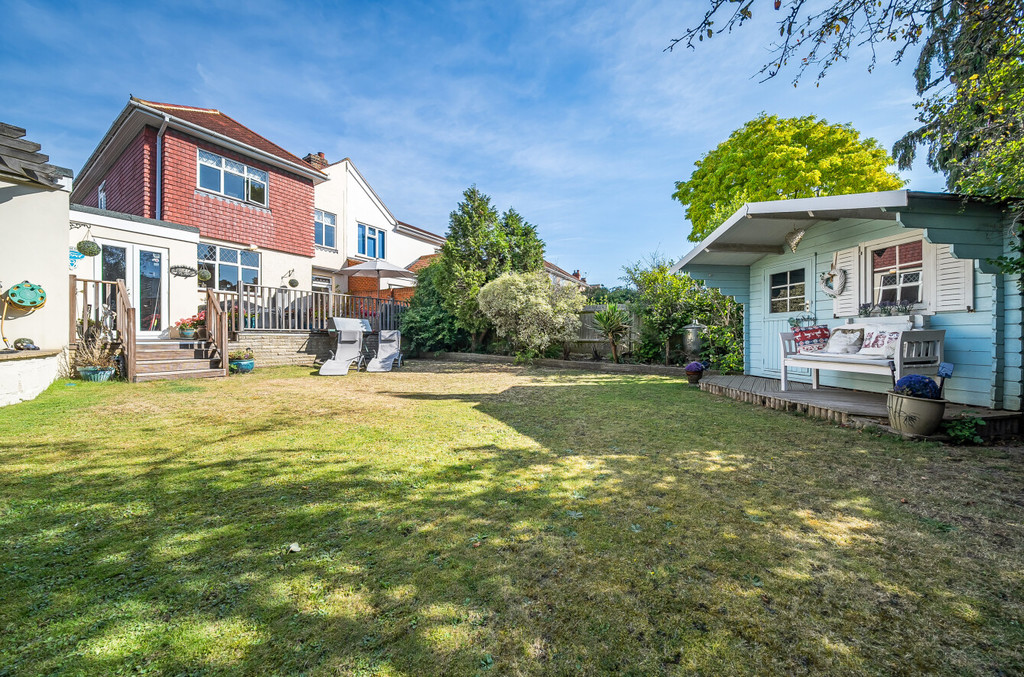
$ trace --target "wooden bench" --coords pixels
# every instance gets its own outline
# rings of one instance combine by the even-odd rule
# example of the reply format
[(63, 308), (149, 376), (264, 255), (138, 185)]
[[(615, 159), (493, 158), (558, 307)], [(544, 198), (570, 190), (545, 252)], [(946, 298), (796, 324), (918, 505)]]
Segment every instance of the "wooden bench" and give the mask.
[(943, 349), (945, 330), (931, 330), (913, 329), (901, 332), (899, 344), (892, 358), (874, 355), (860, 357), (856, 354), (799, 353), (792, 332), (781, 332), (781, 391), (787, 391), (789, 380), (787, 371), (790, 367), (811, 369), (813, 390), (819, 388), (819, 370), (825, 369), (835, 371), (890, 375), (889, 361), (895, 362), (895, 376), (897, 380), (906, 374), (936, 375), (939, 364), (943, 361)]

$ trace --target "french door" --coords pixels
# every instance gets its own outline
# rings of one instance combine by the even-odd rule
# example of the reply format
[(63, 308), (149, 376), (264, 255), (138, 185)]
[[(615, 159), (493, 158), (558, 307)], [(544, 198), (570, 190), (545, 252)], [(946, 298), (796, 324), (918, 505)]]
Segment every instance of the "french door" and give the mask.
[(101, 246), (101, 254), (94, 258), (94, 279), (109, 281), (124, 279), (132, 303), (136, 310), (137, 325), (136, 329), (140, 337), (157, 337), (168, 328), (169, 319), (167, 315), (169, 306), (168, 287), (168, 250), (164, 248), (97, 239), (97, 243)]

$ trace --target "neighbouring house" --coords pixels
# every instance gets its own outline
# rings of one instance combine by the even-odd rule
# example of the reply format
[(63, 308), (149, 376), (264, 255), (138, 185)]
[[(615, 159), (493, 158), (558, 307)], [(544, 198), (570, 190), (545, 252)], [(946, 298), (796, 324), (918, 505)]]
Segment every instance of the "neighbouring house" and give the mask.
[(407, 280), (382, 280), (379, 288), (377, 279), (366, 277), (350, 277), (336, 274), (339, 269), (378, 258), (406, 269), (421, 256), (434, 254), (444, 242), (443, 237), (399, 220), (394, 216), (349, 158), (329, 164), (322, 152), (308, 155), (303, 159), (324, 172), (330, 179), (315, 188), (315, 222), (312, 279), (314, 289), (330, 289), (355, 295), (375, 296), (382, 287), (389, 298), (408, 300), (414, 288), (414, 282)]
[[(571, 274), (548, 261), (544, 261), (544, 271), (548, 276), (552, 283), (558, 286), (572, 284), (580, 287), (581, 291), (589, 288), (586, 279), (581, 277), (578, 270)], [(429, 265), (437, 258), (437, 254), (422, 255), (408, 267), (412, 272), (417, 272), (425, 268)], [(441, 238), (443, 244), (444, 238)]]
[[(778, 379), (781, 371), (780, 333), (790, 331), (790, 319), (834, 327), (857, 319), (862, 306), (902, 300), (913, 305), (908, 320), (929, 329), (945, 330), (944, 359), (955, 364), (954, 377), (946, 383), (945, 396), (955, 403), (1013, 411), (1022, 410), (1022, 297), (1017, 276), (1003, 275), (989, 260), (1009, 252), (1014, 235), (1008, 214), (999, 206), (954, 195), (901, 190), (887, 192), (747, 203), (673, 267), (723, 292), (744, 304), (745, 374)], [(882, 393), (891, 386), (889, 376), (820, 370), (822, 385)], [(845, 275), (845, 285), (834, 299), (818, 281), (834, 269)], [(809, 380), (808, 371), (790, 370), (792, 380)]]
[[(0, 221), (5, 241), (0, 249), (0, 313), (4, 345), (0, 347), (0, 406), (34, 398), (58, 377), (68, 340), (68, 280), (66, 271), (68, 232), (68, 208), (72, 174), (70, 170), (49, 164), (48, 156), (40, 153), (40, 145), (25, 139), (26, 129), (0, 123)], [(46, 295), (42, 305), (28, 306), (20, 294), (11, 294), (12, 287), (27, 282), (39, 286)], [(41, 350), (14, 351), (10, 349), (18, 339), (31, 339)]]

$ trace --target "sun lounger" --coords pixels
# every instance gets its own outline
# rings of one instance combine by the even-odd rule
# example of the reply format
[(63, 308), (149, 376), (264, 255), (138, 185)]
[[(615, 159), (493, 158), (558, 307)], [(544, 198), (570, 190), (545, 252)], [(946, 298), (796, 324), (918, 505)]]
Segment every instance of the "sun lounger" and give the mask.
[(381, 330), (379, 334), (378, 348), (376, 356), (367, 363), (366, 372), (387, 372), (392, 370), (396, 363), (400, 368), (402, 356), (400, 350), (401, 333), (397, 330)]
[(332, 356), (320, 368), (319, 374), (327, 376), (336, 375), (346, 375), (352, 364), (356, 364), (357, 371), (364, 361), (362, 351), (364, 335), (371, 330), (368, 320), (332, 317), (331, 321), (333, 328), (329, 330), (329, 334), (336, 335), (336, 350), (332, 352)]

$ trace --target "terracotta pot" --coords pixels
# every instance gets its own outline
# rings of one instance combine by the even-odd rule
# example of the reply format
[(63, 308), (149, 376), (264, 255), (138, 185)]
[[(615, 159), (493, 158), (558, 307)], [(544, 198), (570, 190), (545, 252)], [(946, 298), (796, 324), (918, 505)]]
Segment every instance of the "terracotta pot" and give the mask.
[(935, 433), (941, 424), (947, 400), (941, 399), (937, 400), (933, 399), (920, 398), (888, 391), (887, 408), (891, 427), (902, 433), (927, 436)]
[(703, 372), (691, 372), (687, 371), (686, 374), (689, 384), (697, 384), (701, 379), (703, 375)]

